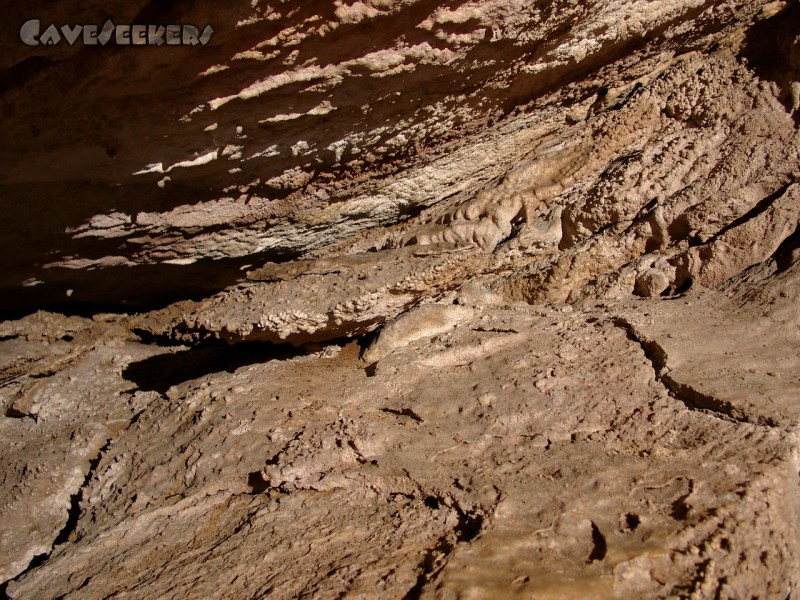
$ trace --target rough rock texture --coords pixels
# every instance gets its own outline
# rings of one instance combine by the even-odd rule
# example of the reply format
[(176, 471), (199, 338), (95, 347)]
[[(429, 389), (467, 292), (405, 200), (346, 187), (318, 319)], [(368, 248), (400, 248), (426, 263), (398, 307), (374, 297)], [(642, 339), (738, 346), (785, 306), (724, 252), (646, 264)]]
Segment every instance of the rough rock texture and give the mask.
[[(460, 0), (443, 5), (422, 0), (335, 2), (316, 7), (304, 2), (235, 2), (221, 11), (216, 2), (198, 0), (182, 7), (159, 3), (6, 4), (3, 10), (2, 106), (4, 123), (0, 165), (3, 198), (11, 198), (2, 226), (5, 308), (21, 308), (32, 302), (98, 302), (153, 305), (186, 293), (201, 294), (234, 282), (238, 268), (255, 260), (276, 260), (324, 249), (374, 227), (390, 225), (455, 197), (466, 200), (540, 147), (545, 139), (597, 112), (652, 93), (650, 85), (665, 86), (659, 73), (672, 61), (740, 36), (753, 21), (755, 66), (792, 111), (797, 69), (794, 30), (779, 11), (792, 2), (687, 0), (618, 2)], [(209, 46), (199, 48), (54, 46), (30, 48), (19, 43), (19, 25), (33, 14), (45, 23), (102, 22), (111, 15), (117, 23), (211, 23), (216, 31)], [(704, 127), (751, 106), (727, 102), (705, 83), (737, 84), (701, 60), (672, 77), (695, 85), (675, 81), (672, 97), (661, 98), (674, 129), (686, 122)], [(636, 142), (642, 146), (653, 123), (644, 123), (625, 140), (598, 136), (606, 166)], [(704, 108), (703, 100), (723, 100), (724, 109)], [(552, 196), (553, 187), (543, 182), (536, 188)], [(775, 73), (775, 62), (796, 65)], [(723, 150), (713, 136), (704, 136), (713, 148)], [(570, 141), (593, 141), (575, 134)], [(769, 43), (778, 36), (783, 47)]]
[[(289, 342), (299, 344), (360, 335), (371, 331), (424, 299), (458, 287), (486, 258), (482, 253), (442, 243), (438, 248), (424, 249), (410, 248), (373, 253), (366, 257), (353, 255), (337, 260), (324, 259), (266, 266), (247, 274), (250, 279), (276, 279), (272, 283), (244, 284), (204, 302), (182, 302), (142, 317), (139, 329), (143, 333), (185, 341), (198, 341), (212, 337), (230, 342), (249, 341)], [(306, 293), (298, 294), (298, 281), (302, 287)]]
[(38, 17), (45, 21), (191, 22), (215, 27), (213, 42), (204, 48), (24, 47), (14, 31), (0, 40), (4, 123), (0, 187), (8, 205), (2, 229), (3, 308), (27, 314), (0, 323), (0, 590), (9, 598), (506, 598), (790, 598), (800, 586), (800, 8), (797, 3), (735, 0), (527, 2), (513, 0), (274, 2), (125, 4), (4, 7), (4, 23)]

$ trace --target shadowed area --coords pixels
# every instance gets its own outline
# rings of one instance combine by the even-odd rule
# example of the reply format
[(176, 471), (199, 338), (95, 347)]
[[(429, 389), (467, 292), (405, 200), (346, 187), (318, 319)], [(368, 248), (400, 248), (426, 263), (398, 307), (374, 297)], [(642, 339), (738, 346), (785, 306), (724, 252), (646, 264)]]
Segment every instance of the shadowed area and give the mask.
[(136, 385), (141, 391), (155, 391), (164, 395), (170, 387), (211, 374), (227, 372), (232, 373), (242, 367), (254, 364), (260, 364), (275, 360), (283, 360), (306, 353), (289, 345), (283, 346), (253, 342), (232, 347), (221, 343), (197, 347), (172, 353), (158, 355), (131, 364), (123, 371), (122, 376)]
[[(303, 598), (535, 598), (789, 598), (800, 586), (800, 517), (797, 434), (800, 423), (800, 62), (800, 9), (789, 0), (447, 0), (335, 0), (321, 5), (302, 0), (44, 2), (0, 6), (0, 112), (0, 202), (0, 483), (0, 599)], [(48, 23), (114, 20), (212, 25), (215, 33), (207, 47), (21, 46), (15, 28), (33, 14)]]

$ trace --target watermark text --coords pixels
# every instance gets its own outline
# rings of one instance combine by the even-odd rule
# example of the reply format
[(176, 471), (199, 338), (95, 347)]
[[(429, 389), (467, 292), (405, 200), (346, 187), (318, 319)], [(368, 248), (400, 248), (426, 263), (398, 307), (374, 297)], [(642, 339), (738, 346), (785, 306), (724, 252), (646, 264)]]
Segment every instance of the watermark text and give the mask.
[(32, 19), (25, 22), (20, 29), (20, 40), (28, 46), (53, 46), (63, 43), (71, 46), (78, 43), (89, 46), (104, 46), (111, 43), (121, 46), (133, 45), (138, 46), (195, 46), (208, 44), (214, 32), (213, 28), (209, 25), (202, 30), (192, 25), (118, 25), (108, 19), (101, 27), (95, 24), (83, 25), (65, 25), (58, 27), (52, 24), (43, 28), (40, 19)]

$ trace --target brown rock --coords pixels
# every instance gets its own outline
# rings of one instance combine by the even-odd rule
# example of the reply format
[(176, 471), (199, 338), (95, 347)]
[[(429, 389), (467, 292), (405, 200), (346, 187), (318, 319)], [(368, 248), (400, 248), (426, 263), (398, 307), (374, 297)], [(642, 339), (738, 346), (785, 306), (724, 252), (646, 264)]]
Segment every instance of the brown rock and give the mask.
[[(327, 5), (297, 2), (103, 4), (7, 5), (0, 63), (5, 143), (1, 147), (3, 308), (18, 309), (0, 325), (0, 589), (7, 598), (499, 598), (787, 598), (800, 587), (797, 431), (800, 420), (800, 313), (798, 5), (784, 1), (644, 2), (569, 2), (350, 0)], [(208, 46), (188, 48), (24, 46), (17, 35), (28, 10), (46, 23), (100, 19), (211, 23), (216, 31)], [(65, 302), (72, 316), (35, 309)]]

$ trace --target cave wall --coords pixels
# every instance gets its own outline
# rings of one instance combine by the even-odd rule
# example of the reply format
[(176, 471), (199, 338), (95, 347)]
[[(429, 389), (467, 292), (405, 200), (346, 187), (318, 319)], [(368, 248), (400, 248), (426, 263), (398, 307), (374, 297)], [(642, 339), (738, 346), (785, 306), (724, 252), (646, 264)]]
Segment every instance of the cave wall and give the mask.
[[(675, 56), (706, 49), (744, 25), (779, 12), (784, 4), (760, 2), (495, 2), (337, 2), (320, 6), (302, 2), (216, 4), (209, 2), (92, 4), (5, 4), (2, 77), (3, 127), (0, 164), (5, 216), (2, 222), (4, 309), (23, 309), (27, 306), (83, 302), (150, 307), (186, 296), (198, 297), (235, 282), (241, 266), (296, 257), (327, 249), (359, 233), (401, 222), (456, 196), (466, 199), (535, 149), (545, 137), (583, 118), (587, 104)], [(20, 43), (19, 27), (33, 17), (46, 24), (145, 23), (211, 25), (215, 32), (207, 46), (88, 46), (81, 43), (31, 47)], [(511, 142), (509, 129), (522, 129)]]
[[(1, 9), (0, 91), (2, 95), (0, 305), (0, 597), (11, 598), (462, 598), (789, 598), (799, 585), (800, 289), (800, 8), (796, 2), (724, 0), (523, 2), (517, 0), (252, 2), (6, 3)], [(189, 24), (214, 35), (195, 46), (25, 45), (19, 28), (33, 17), (49, 23)]]

